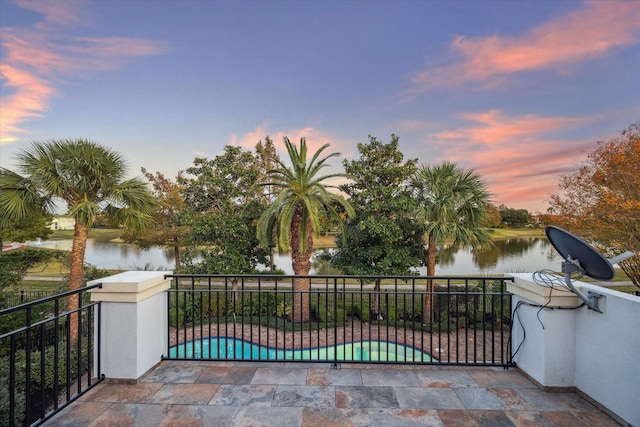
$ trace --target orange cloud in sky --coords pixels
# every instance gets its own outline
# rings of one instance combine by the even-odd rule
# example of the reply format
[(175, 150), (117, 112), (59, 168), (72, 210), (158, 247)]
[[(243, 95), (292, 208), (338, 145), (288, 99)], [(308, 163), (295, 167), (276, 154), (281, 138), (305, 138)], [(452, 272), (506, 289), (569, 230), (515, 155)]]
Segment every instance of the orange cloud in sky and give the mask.
[(0, 79), (3, 90), (3, 96), (0, 100), (0, 145), (14, 142), (23, 131), (19, 125), (26, 120), (41, 116), (47, 110), (51, 97), (56, 94), (56, 86), (69, 77), (88, 77), (97, 72), (111, 70), (120, 67), (126, 58), (164, 53), (167, 49), (163, 44), (148, 40), (119, 37), (92, 38), (75, 36), (65, 33), (68, 28), (83, 22), (85, 1), (61, 2), (33, 1), (18, 1), (17, 5), (44, 15), (44, 20), (29, 28), (0, 28), (1, 43), (4, 54), (0, 68)]
[[(267, 132), (267, 124), (261, 124), (253, 131), (245, 133), (243, 136), (239, 137), (234, 133), (229, 144), (243, 147), (244, 149), (253, 151), (258, 141), (263, 140), (268, 135), (274, 143), (278, 154), (285, 164), (289, 164), (289, 158), (283, 143), (283, 137), (288, 137), (290, 141), (297, 145), (302, 137), (306, 138), (307, 146), (307, 159), (311, 161), (311, 156), (321, 147), (325, 144), (331, 145), (323, 151), (322, 157), (335, 153), (341, 154), (332, 158), (327, 162), (329, 166), (322, 171), (320, 175), (326, 175), (343, 172), (342, 159), (349, 157), (349, 153), (345, 153), (345, 150), (349, 152), (355, 148), (355, 143), (339, 140), (316, 128), (310, 127), (285, 131)], [(327, 184), (337, 186), (346, 182), (346, 178), (337, 177), (327, 181)]]
[(601, 1), (587, 3), (580, 9), (534, 28), (519, 37), (503, 37), (497, 36), (468, 38), (461, 36), (456, 37), (450, 48), (453, 57), (460, 59), (451, 65), (428, 69), (415, 75), (410, 79), (413, 87), (405, 93), (411, 95), (435, 89), (449, 88), (469, 82), (482, 82), (493, 85), (501, 78), (512, 73), (550, 69), (564, 72), (569, 66), (603, 56), (612, 49), (640, 43), (640, 1)]
[(290, 141), (297, 145), (303, 136), (306, 140), (309, 157), (325, 144), (331, 145), (322, 153), (326, 155), (336, 152), (340, 152), (342, 158), (347, 154), (341, 151), (341, 147), (348, 146), (343, 142), (339, 141), (320, 130), (310, 127), (285, 131), (268, 132), (265, 124), (257, 126), (256, 130), (246, 133), (240, 137), (233, 134), (229, 145), (237, 145), (249, 150), (253, 150), (258, 141), (263, 140), (268, 135), (274, 143), (275, 147), (281, 157), (287, 156), (283, 141), (284, 136), (288, 137)]
[(594, 142), (590, 141), (566, 141), (547, 136), (552, 132), (574, 128), (594, 120), (594, 117), (543, 117), (532, 115), (508, 116), (497, 109), (485, 112), (460, 114), (461, 118), (474, 123), (457, 129), (430, 134), (427, 138), (427, 144), (440, 148), (444, 158), (458, 162), (465, 167), (472, 167), (485, 178), (496, 202), (510, 205), (523, 203), (527, 209), (535, 205), (539, 210), (550, 193), (557, 192), (560, 175), (568, 172), (582, 161), (585, 150)]
[(17, 125), (27, 119), (41, 116), (41, 114), (47, 107), (47, 100), (53, 93), (53, 89), (49, 87), (46, 82), (34, 75), (19, 69), (4, 64), (0, 66), (0, 78), (6, 82), (2, 85), (8, 88), (14, 89), (14, 93), (10, 95), (4, 95), (0, 101), (0, 111), (2, 111), (0, 118), (0, 145), (15, 141), (17, 135), (23, 132)]
[(438, 140), (457, 141), (467, 141), (489, 147), (511, 146), (515, 143), (526, 141), (540, 134), (576, 126), (583, 124), (594, 119), (587, 117), (542, 117), (530, 114), (515, 117), (506, 115), (499, 109), (478, 113), (463, 113), (458, 116), (465, 120), (478, 123), (480, 126), (467, 127), (454, 130), (444, 131), (430, 135)]

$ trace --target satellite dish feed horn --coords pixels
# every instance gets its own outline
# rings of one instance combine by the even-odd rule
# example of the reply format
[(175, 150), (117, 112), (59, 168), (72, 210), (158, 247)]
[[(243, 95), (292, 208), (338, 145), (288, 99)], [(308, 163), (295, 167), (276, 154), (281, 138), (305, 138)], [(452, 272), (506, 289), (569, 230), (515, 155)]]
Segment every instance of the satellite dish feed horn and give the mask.
[(589, 309), (602, 312), (598, 307), (598, 301), (603, 295), (590, 291), (585, 295), (574, 287), (571, 278), (571, 274), (578, 273), (578, 278), (586, 275), (594, 279), (607, 281), (612, 279), (615, 274), (613, 264), (620, 262), (634, 255), (634, 253), (628, 251), (609, 260), (584, 240), (563, 229), (553, 226), (548, 226), (546, 229), (546, 234), (549, 240), (565, 261), (562, 264), (562, 270), (567, 287), (583, 301)]

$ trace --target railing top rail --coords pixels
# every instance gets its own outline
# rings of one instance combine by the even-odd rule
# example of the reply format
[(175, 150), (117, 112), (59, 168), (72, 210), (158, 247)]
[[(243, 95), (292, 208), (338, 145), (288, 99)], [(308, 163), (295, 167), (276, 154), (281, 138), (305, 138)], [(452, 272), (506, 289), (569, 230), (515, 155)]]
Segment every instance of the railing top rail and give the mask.
[(0, 340), (10, 337), (32, 329), (50, 323), (53, 319), (57, 318), (61, 318), (70, 314), (75, 313), (79, 313), (85, 311), (89, 308), (94, 307), (101, 304), (99, 302), (91, 302), (91, 303), (84, 305), (80, 308), (78, 308), (68, 311), (61, 312), (56, 315), (49, 316), (42, 319), (34, 322), (27, 325), (11, 331), (0, 335)]
[(0, 316), (8, 314), (17, 311), (22, 310), (51, 301), (69, 296), (76, 294), (83, 293), (89, 290), (102, 287), (102, 283), (98, 283), (93, 285), (82, 287), (78, 289), (68, 291), (57, 294), (44, 298), (22, 304), (12, 307), (0, 310)]
[(279, 275), (275, 274), (271, 275), (263, 274), (166, 274), (164, 278), (218, 278), (222, 279), (227, 278), (249, 278), (254, 279), (258, 278), (267, 279), (294, 279), (298, 278), (335, 279), (362, 279), (366, 280), (383, 279), (418, 280), (495, 280), (514, 281), (514, 277), (502, 276), (457, 276), (453, 275), (449, 276), (432, 276), (410, 275), (401, 276), (379, 275)]

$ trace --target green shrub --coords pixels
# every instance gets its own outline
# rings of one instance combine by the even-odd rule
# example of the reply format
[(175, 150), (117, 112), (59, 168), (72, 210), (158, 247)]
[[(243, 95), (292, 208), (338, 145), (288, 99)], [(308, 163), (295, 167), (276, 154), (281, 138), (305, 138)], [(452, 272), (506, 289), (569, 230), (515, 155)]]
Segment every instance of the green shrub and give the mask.
[(355, 304), (353, 307), (353, 311), (356, 316), (363, 322), (370, 322), (371, 318), (371, 310), (367, 303), (361, 303), (359, 304)]
[[(40, 364), (41, 360), (41, 352), (37, 350), (30, 353), (31, 362), (30, 373), (31, 391), (35, 398), (34, 402), (38, 404), (41, 389), (48, 391), (45, 395), (54, 397), (52, 392), (56, 383), (54, 352), (54, 346), (47, 346), (45, 350), (45, 358), (44, 373)], [(25, 350), (17, 350), (15, 354), (15, 412), (15, 425), (22, 425), (25, 420), (26, 382), (27, 357)], [(67, 343), (61, 341), (58, 345), (57, 376), (57, 384), (60, 390), (64, 390), (67, 383), (67, 370), (69, 370), (70, 385), (78, 378), (78, 350), (72, 347), (70, 353), (70, 363), (67, 367), (66, 353)], [(10, 411), (10, 395), (8, 391), (10, 382), (10, 356), (0, 357), (0, 386), (3, 391), (0, 395), (0, 420), (9, 420)], [(91, 367), (87, 366), (87, 349), (83, 349), (81, 361), (81, 375)], [(51, 405), (52, 401), (45, 404)], [(34, 421), (34, 417), (29, 421)]]
[(61, 261), (69, 257), (69, 253), (65, 251), (53, 250), (29, 249), (24, 249), (5, 253), (0, 252), (0, 289), (4, 287), (18, 284), (27, 271), (40, 265), (46, 264), (55, 259)]
[(291, 298), (290, 294), (277, 294), (270, 292), (256, 292), (249, 298), (245, 297), (243, 300), (242, 310), (242, 314), (246, 316), (270, 316), (283, 317), (289, 314), (291, 310)]
[(397, 315), (396, 311), (397, 311), (395, 306), (391, 306), (386, 308), (386, 319), (391, 322), (397, 320)]
[(320, 301), (317, 307), (316, 312), (316, 316), (319, 321), (325, 323), (341, 322), (345, 322), (347, 318), (347, 311), (341, 307), (335, 308), (332, 303), (331, 306), (327, 307), (326, 301)]
[(170, 308), (169, 313), (169, 322), (170, 326), (175, 328), (182, 327), (185, 325), (185, 319), (184, 310), (180, 309), (176, 310), (175, 307), (174, 308)]

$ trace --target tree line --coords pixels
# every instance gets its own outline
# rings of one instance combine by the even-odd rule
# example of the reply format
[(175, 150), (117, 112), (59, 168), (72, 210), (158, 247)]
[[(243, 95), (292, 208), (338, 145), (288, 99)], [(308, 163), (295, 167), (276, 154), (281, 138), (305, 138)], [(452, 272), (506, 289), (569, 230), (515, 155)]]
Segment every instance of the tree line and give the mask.
[[(198, 158), (174, 179), (142, 169), (144, 178), (126, 179), (126, 163), (118, 153), (89, 140), (60, 140), (37, 142), (17, 155), (18, 172), (0, 168), (0, 237), (20, 230), (23, 236), (43, 228), (56, 200), (65, 201), (68, 214), (76, 219), (71, 257), (70, 289), (81, 287), (87, 232), (99, 215), (125, 230), (124, 239), (144, 247), (155, 246), (173, 247), (178, 271), (196, 273), (235, 274), (254, 273), (258, 265), (271, 266), (273, 250), (290, 251), (295, 275), (308, 275), (314, 240), (322, 232), (336, 232), (336, 248), (326, 259), (345, 274), (390, 275), (415, 275), (416, 267), (427, 266), (427, 275), (435, 275), (438, 248), (490, 245), (488, 228), (498, 226), (520, 227), (531, 223), (529, 211), (490, 204), (491, 196), (482, 177), (473, 170), (466, 170), (451, 162), (420, 166), (417, 159), (405, 159), (398, 146), (399, 139), (395, 134), (387, 144), (370, 135), (367, 142), (357, 144), (359, 158), (342, 161), (344, 172), (322, 175), (339, 153), (327, 153), (328, 144), (310, 154), (304, 137), (296, 144), (284, 138), (287, 160), (280, 158), (270, 137), (258, 142), (253, 151), (229, 145), (214, 159)], [(618, 137), (597, 146), (582, 167), (562, 178), (560, 194), (551, 196), (551, 210), (541, 220), (564, 226), (586, 237), (606, 251), (640, 250), (638, 223), (640, 156), (638, 146), (640, 124), (634, 123)], [(639, 266), (636, 257), (621, 264), (635, 284), (640, 287)], [(307, 320), (308, 312), (293, 313), (297, 321)], [(308, 282), (300, 280), (297, 285), (301, 290)]]

